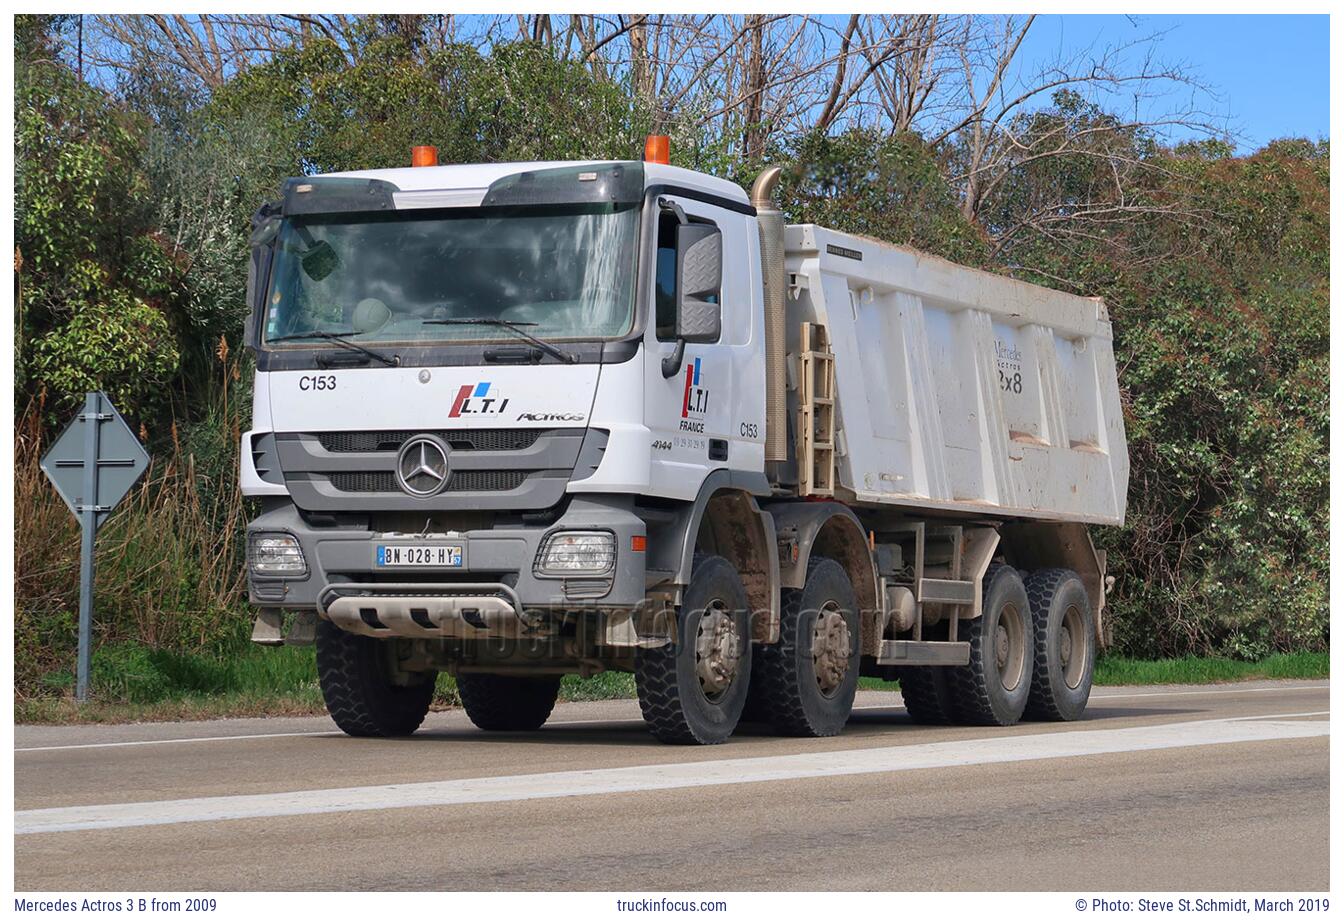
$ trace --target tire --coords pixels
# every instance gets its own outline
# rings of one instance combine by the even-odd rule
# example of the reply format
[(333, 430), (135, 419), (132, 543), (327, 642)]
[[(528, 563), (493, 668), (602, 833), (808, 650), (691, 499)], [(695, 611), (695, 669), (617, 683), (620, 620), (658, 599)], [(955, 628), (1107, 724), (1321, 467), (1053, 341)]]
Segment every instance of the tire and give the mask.
[(950, 697), (957, 721), (964, 724), (1008, 726), (1020, 721), (1026, 706), (1032, 681), (1033, 662), (1031, 612), (1025, 587), (1019, 573), (1008, 565), (990, 565), (983, 579), (981, 617), (959, 623), (958, 637), (971, 645), (969, 665), (944, 668)]
[(1090, 695), (1095, 661), (1095, 625), (1088, 595), (1080, 577), (1068, 569), (1048, 569), (1031, 573), (1025, 584), (1032, 613), (1034, 632), (1034, 668), (1026, 713), (1027, 718), (1049, 721), (1075, 721), (1083, 716)]
[(419, 727), (428, 711), (434, 692), (436, 671), (414, 676), (410, 685), (399, 685), (392, 680), (392, 650), (387, 641), (348, 633), (328, 621), (318, 622), (316, 634), (316, 657), (319, 682), (327, 710), (338, 727), (348, 735), (359, 737), (389, 737), (410, 735)]
[[(849, 578), (838, 561), (823, 557), (810, 558), (803, 589), (784, 589), (781, 598), (781, 633), (779, 642), (756, 649), (752, 669), (751, 701), (778, 733), (800, 737), (824, 737), (838, 734), (848, 721), (858, 684), (860, 630), (857, 598)], [(822, 667), (818, 669), (818, 643), (822, 643)], [(843, 658), (837, 654), (842, 645)]]
[(727, 560), (715, 555), (696, 555), (691, 577), (676, 619), (676, 640), (660, 648), (638, 650), (635, 666), (636, 687), (641, 709), (652, 734), (661, 742), (673, 744), (718, 744), (730, 738), (742, 715), (750, 683), (752, 649), (749, 630), (749, 605), (740, 577)]
[(935, 666), (901, 667), (897, 672), (905, 707), (912, 721), (924, 725), (944, 725), (953, 724), (958, 720), (950, 697), (945, 674), (947, 667)]
[(458, 674), (456, 683), (463, 706), (468, 716), (477, 727), (486, 731), (532, 731), (540, 728), (548, 720), (557, 699), (561, 680), (560, 676), (531, 677), (488, 674)]

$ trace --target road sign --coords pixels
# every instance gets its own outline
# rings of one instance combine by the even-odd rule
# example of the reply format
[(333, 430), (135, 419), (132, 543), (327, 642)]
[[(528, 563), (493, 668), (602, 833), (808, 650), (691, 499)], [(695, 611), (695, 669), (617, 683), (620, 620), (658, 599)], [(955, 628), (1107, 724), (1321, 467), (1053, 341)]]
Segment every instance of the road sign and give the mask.
[(149, 465), (149, 457), (129, 427), (104, 393), (87, 393), (83, 410), (74, 417), (42, 458), (41, 467), (79, 522), (82, 529), (79, 634), (76, 697), (80, 702), (87, 700), (93, 596), (95, 535), (116, 505), (122, 500)]
[(94, 510), (96, 525), (100, 528), (112, 510), (125, 496), (148, 466), (149, 457), (127, 424), (103, 393), (87, 394), (84, 409), (73, 418), (42, 458), (41, 466), (73, 513), (81, 519), (88, 505)]

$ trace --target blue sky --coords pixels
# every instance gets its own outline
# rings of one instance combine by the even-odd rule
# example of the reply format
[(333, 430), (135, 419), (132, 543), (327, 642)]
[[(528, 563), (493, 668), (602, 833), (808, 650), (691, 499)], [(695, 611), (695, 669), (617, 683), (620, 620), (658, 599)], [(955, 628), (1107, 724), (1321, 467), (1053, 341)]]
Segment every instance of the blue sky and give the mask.
[(1140, 39), (1155, 32), (1164, 32), (1157, 46), (1162, 61), (1186, 63), (1218, 96), (1200, 101), (1201, 106), (1227, 119), (1232, 130), (1238, 134), (1240, 152), (1250, 152), (1279, 137), (1298, 136), (1317, 139), (1329, 136), (1329, 18), (1324, 15), (1041, 15), (1033, 25), (1020, 55), (1025, 66), (1052, 60), (1061, 52)]

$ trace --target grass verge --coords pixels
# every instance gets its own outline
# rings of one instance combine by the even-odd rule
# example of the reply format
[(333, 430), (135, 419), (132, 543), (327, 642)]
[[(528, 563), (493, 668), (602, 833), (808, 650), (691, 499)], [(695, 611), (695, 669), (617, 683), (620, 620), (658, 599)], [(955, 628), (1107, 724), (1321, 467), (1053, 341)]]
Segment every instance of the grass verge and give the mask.
[[(262, 648), (251, 645), (231, 656), (209, 656), (150, 651), (142, 646), (127, 644), (99, 648), (93, 667), (95, 699), (81, 707), (68, 695), (15, 700), (15, 722), (36, 724), (109, 723), (320, 714), (324, 711), (311, 647)], [(1308, 679), (1329, 677), (1329, 653), (1301, 652), (1274, 655), (1257, 662), (1192, 657), (1147, 661), (1107, 655), (1098, 661), (1095, 685), (1215, 683), (1257, 679)], [(632, 698), (635, 690), (632, 675), (611, 672), (584, 679), (570, 674), (562, 682), (561, 699), (572, 701)], [(440, 675), (434, 708), (452, 708), (460, 703), (452, 677)], [(860, 683), (862, 689), (896, 690), (898, 684), (865, 677)]]
[(1297, 652), (1272, 655), (1255, 663), (1221, 658), (1189, 657), (1148, 661), (1115, 656), (1104, 656), (1098, 660), (1094, 678), (1095, 685), (1139, 685), (1216, 683), (1260, 679), (1316, 679), (1329, 677), (1329, 654), (1325, 652)]
[[(103, 646), (95, 652), (92, 670), (93, 700), (81, 706), (72, 698), (72, 680), (65, 674), (47, 684), (67, 691), (62, 695), (15, 699), (15, 722), (22, 724), (118, 723), (323, 714), (325, 710), (317, 680), (312, 647), (263, 648), (249, 644), (235, 654), (226, 656), (153, 651), (132, 642)], [(633, 675), (611, 672), (584, 679), (569, 674), (562, 680), (561, 699), (571, 701), (630, 698), (635, 695)], [(452, 708), (461, 704), (453, 677), (440, 675), (436, 689), (434, 709)]]

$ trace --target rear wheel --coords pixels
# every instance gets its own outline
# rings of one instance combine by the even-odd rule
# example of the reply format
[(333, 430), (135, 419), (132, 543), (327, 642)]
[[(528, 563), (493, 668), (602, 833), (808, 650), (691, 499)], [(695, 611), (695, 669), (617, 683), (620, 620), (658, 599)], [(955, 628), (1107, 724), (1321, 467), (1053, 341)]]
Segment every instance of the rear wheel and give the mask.
[(1072, 721), (1082, 717), (1090, 694), (1095, 656), (1095, 625), (1086, 590), (1079, 576), (1068, 569), (1047, 569), (1032, 573), (1026, 580), (1026, 588), (1032, 613), (1035, 663), (1026, 714), (1029, 718), (1052, 721)]
[(677, 618), (675, 640), (662, 647), (638, 650), (635, 669), (636, 685), (641, 709), (653, 735), (667, 744), (714, 744), (724, 742), (736, 728), (745, 706), (751, 671), (751, 650), (747, 597), (739, 576), (728, 561), (716, 555), (697, 555)]
[(789, 735), (818, 737), (839, 734), (850, 716), (859, 678), (859, 625), (857, 597), (846, 573), (837, 561), (823, 557), (814, 557), (809, 561), (804, 588), (783, 590), (780, 642), (757, 649), (753, 667), (751, 692), (756, 706), (778, 732)]
[(411, 734), (418, 728), (428, 711), (434, 692), (436, 671), (403, 673), (397, 666), (395, 642), (348, 633), (328, 621), (319, 621), (316, 633), (316, 659), (320, 687), (329, 713), (339, 728), (349, 735), (363, 737), (387, 737)]
[(959, 722), (979, 725), (1010, 725), (1019, 721), (1026, 707), (1032, 680), (1032, 626), (1029, 602), (1021, 575), (1008, 565), (990, 565), (983, 579), (981, 616), (959, 624), (958, 638), (967, 641), (970, 647), (970, 662), (965, 666), (945, 668), (949, 694)]
[(459, 674), (456, 682), (463, 706), (471, 721), (479, 728), (486, 731), (531, 731), (539, 728), (548, 720), (557, 699), (561, 680), (560, 676), (531, 677), (488, 674)]

